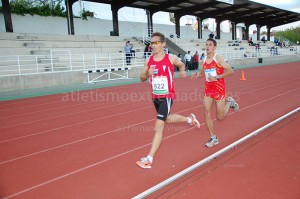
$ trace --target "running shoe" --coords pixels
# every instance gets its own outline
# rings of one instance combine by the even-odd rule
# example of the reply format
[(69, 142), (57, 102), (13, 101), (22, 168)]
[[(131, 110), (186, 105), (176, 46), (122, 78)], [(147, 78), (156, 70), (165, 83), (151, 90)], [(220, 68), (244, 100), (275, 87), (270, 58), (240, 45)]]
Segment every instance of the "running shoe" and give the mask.
[(228, 97), (227, 100), (227, 102), (231, 103), (230, 104), (230, 108), (231, 108), (236, 112), (239, 110), (239, 106), (232, 97)]
[(198, 120), (197, 120), (195, 115), (192, 113), (191, 113), (190, 117), (192, 120), (191, 126), (192, 125), (193, 125), (198, 128), (200, 128), (200, 124)]
[(143, 157), (145, 158), (141, 158), (141, 160), (136, 162), (136, 164), (142, 168), (146, 169), (150, 169), (151, 168), (151, 164), (152, 164), (147, 157)]
[(217, 137), (213, 137), (215, 138), (210, 138), (210, 139), (206, 144), (205, 146), (207, 147), (211, 147), (218, 144), (219, 142)]

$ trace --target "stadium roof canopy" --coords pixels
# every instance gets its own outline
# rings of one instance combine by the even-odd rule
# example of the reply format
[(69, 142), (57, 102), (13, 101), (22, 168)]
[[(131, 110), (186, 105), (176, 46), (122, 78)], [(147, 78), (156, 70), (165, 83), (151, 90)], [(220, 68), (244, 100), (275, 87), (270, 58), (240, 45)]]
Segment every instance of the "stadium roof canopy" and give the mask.
[(246, 0), (233, 0), (233, 5), (219, 1), (213, 0), (121, 0), (86, 0), (86, 1), (109, 4), (117, 6), (117, 8), (128, 7), (139, 8), (148, 10), (153, 13), (160, 11), (168, 12), (173, 13), (180, 18), (181, 16), (188, 15), (192, 15), (201, 18), (202, 20), (206, 18), (214, 18), (220, 21), (229, 20), (236, 23), (240, 23), (243, 22), (248, 25), (256, 24), (262, 27), (266, 25), (270, 28), (298, 21), (300, 20), (300, 14), (293, 12), (269, 6)]
[[(247, 38), (248, 34), (249, 26), (255, 24), (257, 25), (258, 29), (263, 26), (267, 26), (268, 32), (268, 39), (269, 37), (271, 28), (293, 22), (300, 21), (300, 14), (293, 12), (261, 4), (246, 0), (219, 0), (221, 1), (213, 0), (84, 0), (90, 2), (110, 4), (113, 17), (113, 28), (112, 35), (119, 36), (118, 21), (118, 10), (124, 7), (130, 7), (143, 9), (147, 10), (150, 17), (148, 17), (148, 32), (152, 29), (153, 25), (152, 20), (152, 15), (157, 12), (162, 11), (172, 13), (174, 13), (175, 29), (176, 34), (180, 36), (180, 29), (179, 20), (182, 16), (189, 15), (196, 16), (201, 27), (202, 23), (200, 22), (207, 18), (215, 18), (217, 23), (217, 30), (216, 30), (218, 38), (220, 38), (220, 24), (222, 21), (229, 20), (235, 25), (239, 23), (244, 23), (246, 27), (245, 35)], [(10, 10), (9, 7), (9, 0), (2, 0), (6, 31), (9, 32), (13, 32), (13, 28)], [(65, 0), (68, 13), (68, 28), (69, 34), (74, 34), (74, 27), (72, 5), (79, 0)], [(198, 37), (202, 38), (201, 28), (198, 28)], [(232, 31), (233, 40), (235, 36), (234, 31)], [(228, 2), (233, 2), (233, 4), (229, 4)], [(259, 34), (257, 34), (258, 38), (259, 40)]]

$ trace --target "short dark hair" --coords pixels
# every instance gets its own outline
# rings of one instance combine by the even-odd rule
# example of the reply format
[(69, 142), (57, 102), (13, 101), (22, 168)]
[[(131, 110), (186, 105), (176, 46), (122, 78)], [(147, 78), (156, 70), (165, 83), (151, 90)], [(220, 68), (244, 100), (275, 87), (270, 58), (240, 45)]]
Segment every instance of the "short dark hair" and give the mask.
[(215, 47), (216, 45), (217, 47), (217, 43), (216, 40), (215, 40), (212, 38), (208, 38), (207, 41), (212, 41)]
[(166, 42), (166, 38), (165, 38), (164, 34), (163, 34), (159, 32), (154, 32), (153, 34), (152, 32), (151, 38), (156, 37), (154, 36), (159, 36), (160, 37), (160, 41), (165, 42)]

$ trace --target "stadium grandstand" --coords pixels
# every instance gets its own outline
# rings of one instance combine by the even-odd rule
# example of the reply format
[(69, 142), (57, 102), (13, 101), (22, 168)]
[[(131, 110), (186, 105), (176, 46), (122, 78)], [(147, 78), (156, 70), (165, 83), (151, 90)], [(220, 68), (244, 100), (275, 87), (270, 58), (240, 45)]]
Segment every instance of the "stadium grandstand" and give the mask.
[[(273, 30), (279, 26), (300, 21), (300, 13), (293, 12), (245, 0), (1, 0), (0, 9), (0, 152), (0, 199), (28, 198), (33, 199), (97, 199), (192, 198), (221, 199), (243, 198), (276, 199), (281, 198), (300, 199), (300, 133), (300, 48), (298, 39), (281, 37)], [(98, 17), (91, 10), (80, 8), (86, 15), (77, 16), (77, 5), (82, 3), (101, 4), (111, 15), (111, 19)], [(13, 9), (16, 2), (42, 5), (48, 15), (33, 14), (20, 7), (21, 13)], [(143, 12), (143, 20), (133, 21), (122, 12), (128, 9), (133, 9)], [(164, 33), (167, 45), (157, 37), (150, 38), (156, 32)], [(158, 23), (155, 19), (163, 13), (168, 24)], [(54, 13), (53, 1), (62, 15), (51, 15), (49, 9)], [(168, 54), (178, 55), (188, 68), (173, 56), (168, 60)], [(173, 69), (172, 63), (179, 65), (180, 71)], [(217, 42), (217, 49), (213, 41), (206, 41), (213, 37)], [(198, 64), (207, 55), (202, 67)], [(203, 73), (196, 73), (197, 65)], [(297, 33), (293, 29), (285, 32)]]
[[(277, 43), (271, 33), (271, 28), (300, 20), (300, 14), (245, 0), (236, 0), (232, 3), (224, 1), (195, 1), (191, 0), (179, 1), (157, 0), (116, 2), (111, 0), (91, 0), (90, 2), (109, 4), (111, 7), (113, 20), (90, 19), (86, 21), (74, 17), (72, 7), (76, 0), (66, 0), (67, 20), (65, 18), (32, 16), (18, 16), (10, 12), (9, 0), (2, 0), (4, 22), (0, 36), (0, 66), (1, 92), (55, 86), (86, 82), (87, 74), (100, 81), (128, 78), (137, 78), (144, 61), (144, 49), (152, 32), (157, 31), (163, 32), (167, 37), (167, 49), (169, 53), (185, 55), (189, 50), (193, 56), (196, 51), (200, 54), (204, 53), (205, 40), (213, 33), (218, 42), (218, 53), (228, 60), (235, 68), (244, 67), (252, 64), (299, 59), (299, 49), (297, 45), (285, 38), (276, 38)], [(124, 21), (118, 21), (118, 10), (124, 7), (129, 7), (145, 9), (147, 14), (147, 24)], [(169, 12), (174, 25), (153, 24), (152, 16), (158, 11)], [(129, 72), (124, 51), (125, 41), (130, 41), (136, 52), (132, 55)], [(196, 24), (180, 24), (180, 18), (187, 15), (194, 16), (196, 20)], [(216, 22), (216, 29), (210, 30), (203, 22), (208, 18), (214, 18)], [(220, 25), (225, 20), (230, 21), (230, 33), (223, 32)], [(105, 74), (90, 74), (85, 71), (114, 68), (114, 72), (105, 70)], [(257, 29), (255, 34), (249, 33), (249, 26), (255, 24)], [(267, 31), (262, 35), (260, 29), (263, 25), (267, 27)], [(249, 38), (253, 39), (250, 46)], [(262, 36), (267, 40), (262, 41)]]

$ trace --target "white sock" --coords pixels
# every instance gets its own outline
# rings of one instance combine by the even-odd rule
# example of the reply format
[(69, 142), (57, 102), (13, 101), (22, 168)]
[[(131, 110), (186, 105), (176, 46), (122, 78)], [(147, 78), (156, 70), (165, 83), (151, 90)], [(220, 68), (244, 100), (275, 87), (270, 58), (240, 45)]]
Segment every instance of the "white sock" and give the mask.
[(147, 157), (147, 158), (152, 164), (153, 161), (153, 156), (152, 158), (149, 154)]
[(191, 124), (192, 123), (192, 119), (190, 117), (186, 117), (188, 118), (188, 124)]
[(216, 139), (217, 137), (218, 136), (215, 135), (211, 136), (211, 138)]

